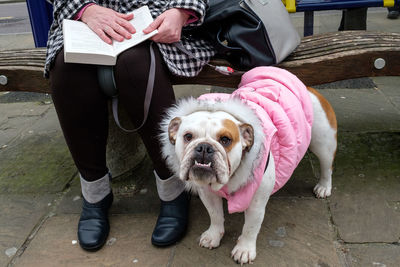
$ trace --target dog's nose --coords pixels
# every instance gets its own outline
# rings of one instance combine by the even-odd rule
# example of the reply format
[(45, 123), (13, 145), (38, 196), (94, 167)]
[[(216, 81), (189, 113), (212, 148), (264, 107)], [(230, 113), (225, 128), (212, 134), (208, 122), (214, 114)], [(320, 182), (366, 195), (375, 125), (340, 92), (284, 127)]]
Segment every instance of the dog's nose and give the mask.
[(215, 151), (211, 145), (207, 143), (201, 143), (197, 145), (195, 149), (195, 158), (199, 163), (206, 164), (213, 161), (213, 155)]
[(199, 143), (195, 149), (196, 153), (202, 155), (206, 156), (208, 155), (212, 155), (214, 152), (214, 150), (210, 144), (206, 143)]

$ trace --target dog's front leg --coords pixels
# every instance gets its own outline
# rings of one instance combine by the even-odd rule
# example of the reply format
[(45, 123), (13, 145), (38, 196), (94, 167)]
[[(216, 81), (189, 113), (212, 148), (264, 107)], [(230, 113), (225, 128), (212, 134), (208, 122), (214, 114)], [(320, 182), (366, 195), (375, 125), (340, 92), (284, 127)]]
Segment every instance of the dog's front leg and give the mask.
[(220, 241), (223, 236), (224, 232), (224, 219), (222, 199), (214, 193), (208, 188), (202, 188), (198, 190), (198, 192), (200, 197), (209, 214), (210, 218), (210, 225), (208, 229), (201, 235), (199, 243), (200, 247), (205, 247), (210, 249), (218, 247), (220, 245)]
[(245, 223), (242, 230), (242, 233), (238, 239), (237, 243), (231, 253), (232, 258), (237, 262), (241, 264), (252, 263), (256, 257), (256, 245), (257, 237), (263, 221), (265, 213), (265, 208), (275, 184), (275, 166), (272, 154), (270, 154), (270, 161), (259, 188), (257, 190), (248, 208), (245, 212)]

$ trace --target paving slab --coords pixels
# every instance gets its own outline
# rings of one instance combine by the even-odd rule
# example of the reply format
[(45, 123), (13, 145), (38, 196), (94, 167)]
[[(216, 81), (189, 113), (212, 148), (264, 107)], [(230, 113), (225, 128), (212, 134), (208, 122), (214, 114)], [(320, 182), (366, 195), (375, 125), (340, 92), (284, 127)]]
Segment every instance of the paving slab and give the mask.
[(10, 103), (6, 104), (0, 104), (0, 110), (2, 111), (0, 117), (0, 147), (7, 145), (17, 136), (21, 134), (28, 134), (28, 128), (38, 121), (51, 107), (50, 105), (40, 105), (37, 103)]
[(55, 196), (47, 194), (43, 195), (6, 195), (2, 194), (0, 197), (0, 208), (1, 212), (0, 221), (0, 265), (5, 266), (12, 258), (16, 252), (23, 244), (37, 224), (41, 221), (41, 218), (47, 214), (53, 203)]
[(76, 231), (77, 222), (79, 217), (78, 215), (58, 215), (48, 219), (21, 257), (16, 260), (14, 266), (71, 266), (75, 267), (82, 266), (166, 266), (174, 250), (174, 246), (164, 249), (157, 248), (151, 245), (150, 240), (151, 233), (156, 219), (156, 214), (148, 214), (143, 216), (123, 215), (110, 216), (111, 230), (107, 244), (100, 250), (94, 253), (88, 252), (81, 249), (77, 243), (73, 242), (77, 240)]
[(0, 34), (0, 50), (20, 49), (33, 48), (35, 47), (34, 41), (32, 33), (25, 33), (21, 34)]
[(5, 148), (9, 146), (16, 140), (20, 137), (29, 136), (27, 135), (32, 135), (33, 131), (32, 133), (29, 129), (33, 124), (39, 120), (39, 118), (25, 117), (18, 117), (11, 119), (5, 116), (2, 124), (0, 119), (1, 126), (0, 124), (0, 151)]
[(400, 110), (400, 96), (399, 92), (400, 88), (400, 77), (396, 77), (390, 76), (392, 77), (376, 77), (372, 78), (374, 82), (377, 86), (378, 90), (382, 92), (395, 107), (399, 110)]
[(339, 131), (365, 132), (372, 131), (398, 131), (400, 130), (400, 111), (389, 101), (387, 97), (378, 90), (374, 89), (322, 89), (318, 91), (327, 98), (335, 110), (338, 120), (338, 127)]
[(0, 93), (0, 103), (8, 103), (29, 102), (38, 102), (42, 104), (48, 104), (52, 103), (52, 99), (50, 94), (44, 93), (21, 92), (13, 92), (7, 91), (9, 92), (4, 92)]
[[(341, 260), (338, 255), (333, 241), (335, 237), (333, 229), (330, 223), (330, 218), (325, 200), (297, 198), (283, 198), (273, 197), (267, 205), (265, 218), (257, 242), (257, 257), (253, 266), (299, 266), (339, 266)], [(198, 243), (201, 233), (209, 227), (209, 217), (200, 200), (196, 198), (192, 200), (189, 231), (184, 239), (178, 245), (171, 266), (228, 266), (236, 264), (229, 256), (239, 236), (244, 222), (243, 213), (227, 215), (225, 217), (225, 234), (218, 248), (211, 250), (199, 247)]]
[(362, 267), (366, 266), (385, 267), (395, 267), (399, 266), (400, 258), (400, 245), (382, 244), (361, 244), (359, 245), (347, 245), (345, 250), (346, 258), (347, 262), (349, 266), (358, 266)]
[(373, 80), (372, 79), (368, 77), (363, 77), (365, 78), (359, 78), (343, 80), (338, 81), (319, 85), (313, 86), (313, 88), (318, 89), (374, 89), (377, 87)]
[(340, 143), (337, 155), (333, 177), (333, 192), (329, 202), (333, 220), (338, 230), (340, 238), (345, 242), (350, 243), (384, 242), (390, 243), (399, 241), (400, 233), (400, 185), (400, 133), (361, 134), (345, 134), (340, 135)]
[(6, 121), (7, 123), (8, 117), (2, 114), (0, 116), (0, 125), (4, 124)]
[[(27, 120), (25, 124), (20, 125), (15, 125), (15, 131), (10, 135), (10, 139), (6, 147), (0, 150), (0, 192), (5, 193), (36, 193), (40, 192), (49, 193), (54, 193), (62, 191), (68, 182), (77, 172), (66, 145), (55, 114), (54, 107), (50, 106), (45, 106), (46, 111), (40, 109), (42, 106), (38, 106), (39, 113), (33, 117), (24, 115), (20, 117), (16, 115), (18, 119)], [(21, 107), (30, 106), (26, 103), (16, 103)], [(9, 128), (14, 124), (15, 122), (9, 123)], [(24, 108), (20, 114), (25, 114)], [(29, 107), (26, 112), (31, 112)], [(14, 114), (10, 110), (10, 114)]]
[(210, 93), (211, 87), (212, 86), (202, 85), (175, 85), (173, 86), (176, 99), (182, 98), (191, 97), (191, 96), (196, 98), (202, 94)]
[(0, 192), (14, 193), (43, 192), (58, 192), (62, 191), (67, 183), (72, 177), (76, 173), (76, 169), (71, 160), (64, 142), (63, 136), (61, 134), (57, 136), (36, 135), (31, 138), (25, 140), (17, 145), (3, 149), (0, 155)]
[(10, 118), (16, 117), (27, 116), (27, 117), (34, 116), (40, 116), (44, 114), (51, 106), (49, 105), (45, 105), (41, 104), (38, 102), (24, 102), (22, 103), (12, 103), (0, 104), (0, 108), (2, 111), (2, 115), (4, 115)]
[(367, 16), (367, 30), (370, 31), (377, 31), (396, 32), (400, 32), (399, 21), (397, 20), (387, 19), (387, 15), (388, 13), (387, 8), (382, 7), (380, 8), (369, 8)]

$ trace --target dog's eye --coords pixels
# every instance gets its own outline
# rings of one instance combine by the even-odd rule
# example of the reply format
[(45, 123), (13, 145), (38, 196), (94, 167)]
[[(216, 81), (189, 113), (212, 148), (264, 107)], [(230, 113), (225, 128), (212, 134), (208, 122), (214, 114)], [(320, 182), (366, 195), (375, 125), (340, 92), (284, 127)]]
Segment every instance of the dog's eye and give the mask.
[(193, 137), (192, 134), (188, 133), (184, 135), (184, 139), (186, 142), (190, 142), (191, 141)]
[(231, 144), (231, 140), (230, 138), (226, 136), (222, 136), (220, 139), (220, 143), (224, 146), (229, 146)]

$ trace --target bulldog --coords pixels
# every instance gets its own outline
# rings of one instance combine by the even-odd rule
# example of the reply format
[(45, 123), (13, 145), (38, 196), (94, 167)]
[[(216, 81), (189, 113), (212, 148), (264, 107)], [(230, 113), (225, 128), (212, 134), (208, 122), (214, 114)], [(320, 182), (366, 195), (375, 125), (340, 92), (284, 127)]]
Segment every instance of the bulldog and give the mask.
[(273, 67), (258, 67), (244, 74), (238, 89), (231, 94), (205, 94), (196, 99), (192, 98), (182, 100), (169, 110), (161, 125), (162, 130), (161, 139), (163, 155), (172, 171), (186, 184), (188, 190), (198, 193), (210, 216), (210, 226), (200, 237), (199, 246), (211, 249), (218, 247), (224, 234), (224, 217), (222, 197), (227, 199), (229, 213), (244, 212), (245, 220), (241, 234), (230, 255), (239, 264), (252, 263), (256, 257), (256, 241), (264, 216), (266, 205), (270, 196), (285, 184), (304, 155), (308, 148), (318, 157), (320, 164), (320, 178), (313, 190), (317, 198), (325, 198), (331, 195), (332, 166), (337, 146), (337, 124), (334, 110), (326, 99), (314, 89), (308, 88), (294, 75), (284, 70)]

